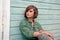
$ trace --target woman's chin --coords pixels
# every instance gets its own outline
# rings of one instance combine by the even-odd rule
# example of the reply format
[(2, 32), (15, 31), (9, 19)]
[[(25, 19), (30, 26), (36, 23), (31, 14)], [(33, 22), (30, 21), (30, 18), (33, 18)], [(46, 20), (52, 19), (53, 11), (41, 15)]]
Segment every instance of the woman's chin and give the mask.
[(29, 15), (28, 18), (31, 18)]

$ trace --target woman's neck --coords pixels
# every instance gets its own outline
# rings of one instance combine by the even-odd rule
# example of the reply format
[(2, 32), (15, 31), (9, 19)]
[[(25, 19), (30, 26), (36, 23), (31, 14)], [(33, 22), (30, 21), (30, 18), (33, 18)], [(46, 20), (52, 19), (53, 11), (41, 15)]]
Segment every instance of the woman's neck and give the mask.
[(32, 28), (34, 25), (34, 23), (33, 18), (28, 18), (28, 19), (32, 24)]
[(33, 18), (29, 18), (27, 19), (31, 22), (33, 22)]

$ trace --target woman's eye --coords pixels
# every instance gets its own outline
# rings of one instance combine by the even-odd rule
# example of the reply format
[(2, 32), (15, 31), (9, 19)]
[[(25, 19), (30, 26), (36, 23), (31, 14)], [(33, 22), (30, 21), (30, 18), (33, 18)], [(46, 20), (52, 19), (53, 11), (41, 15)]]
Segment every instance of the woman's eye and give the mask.
[(32, 12), (31, 10), (30, 12)]

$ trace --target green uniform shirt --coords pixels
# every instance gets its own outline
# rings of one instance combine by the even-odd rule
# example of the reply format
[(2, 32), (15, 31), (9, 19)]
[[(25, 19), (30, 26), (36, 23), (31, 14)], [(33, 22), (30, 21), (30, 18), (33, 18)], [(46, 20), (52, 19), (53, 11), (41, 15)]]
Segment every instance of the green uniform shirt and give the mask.
[(40, 24), (34, 21), (34, 27), (32, 27), (32, 23), (30, 22), (26, 19), (25, 19), (20, 22), (20, 26), (19, 27), (22, 34), (24, 40), (28, 40), (32, 38), (33, 37), (33, 33), (37, 31), (42, 30), (42, 28)]

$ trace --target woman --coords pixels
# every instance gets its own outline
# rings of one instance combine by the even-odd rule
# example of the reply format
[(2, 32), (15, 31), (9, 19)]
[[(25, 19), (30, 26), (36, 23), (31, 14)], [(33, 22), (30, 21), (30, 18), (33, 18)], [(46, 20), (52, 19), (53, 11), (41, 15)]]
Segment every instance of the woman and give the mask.
[(27, 7), (24, 15), (25, 19), (21, 21), (20, 26), (20, 30), (23, 36), (26, 40), (54, 40), (54, 38), (50, 32), (43, 30), (40, 24), (33, 19), (37, 18), (38, 14), (38, 10), (35, 6), (31, 5)]

